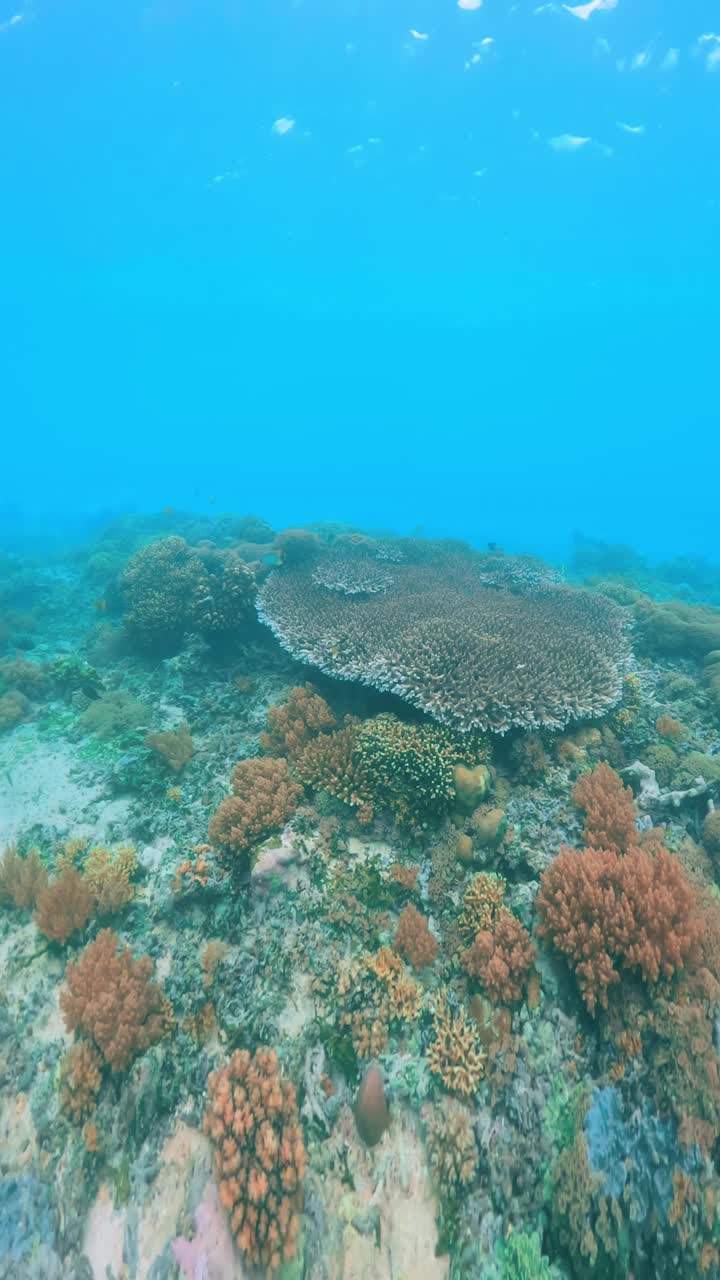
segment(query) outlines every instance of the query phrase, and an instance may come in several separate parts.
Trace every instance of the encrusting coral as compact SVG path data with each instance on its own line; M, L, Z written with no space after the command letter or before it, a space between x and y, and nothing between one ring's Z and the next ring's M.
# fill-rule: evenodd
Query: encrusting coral
M260 736L260 744L263 751L275 757L296 757L309 740L320 732L327 732L335 727L336 719L329 705L311 683L292 688L286 702L269 710L267 728Z
M259 614L295 658L311 663L331 676L354 680L397 695L440 722L463 732L504 732L513 726L561 728L571 720L602 714L619 700L629 651L623 610L602 594L551 584L546 577L514 571L516 557L482 556L460 545L405 539L356 549L352 591L347 587L347 551L311 554L272 573L258 594ZM365 570L365 589L356 589L361 565Z
M38 896L35 922L39 931L50 940L64 944L72 934L82 929L90 918L94 909L93 895L83 876L73 866L65 866L58 877L47 885Z
M209 840L227 854L238 855L246 853L254 843L284 825L292 815L302 794L302 787L290 777L287 760L265 757L243 760L237 764L232 775L232 795L223 800L209 824Z
M395 947L417 972L434 963L439 947L439 943L430 931L427 918L410 903L404 909L400 916L395 937Z
M60 1005L67 1029L80 1032L94 1044L106 1064L115 1072L125 1071L136 1057L161 1039L169 1025L171 1017L168 1003L159 985L152 981L152 961L146 955L134 961L130 948L121 946L117 933L105 928L82 952L77 962L69 962L66 972L66 985L60 994Z
M294 1085L284 1078L275 1051L261 1046L252 1056L247 1050L236 1050L225 1067L209 1074L209 1103L205 1118L205 1129L214 1147L214 1164L221 1202L228 1214L232 1233L246 1262L264 1267L268 1277L296 1255L300 1225L306 1157Z

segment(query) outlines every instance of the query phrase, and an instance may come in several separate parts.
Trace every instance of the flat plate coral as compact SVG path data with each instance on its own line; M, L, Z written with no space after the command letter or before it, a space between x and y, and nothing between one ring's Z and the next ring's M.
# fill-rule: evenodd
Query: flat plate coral
M258 612L290 654L338 678L356 680L397 696L460 732L487 731L502 733L515 726L561 728L574 719L598 716L618 701L629 650L623 609L597 593L558 584L540 562L521 557L476 554L456 543L422 543L412 540L374 541L352 552L331 550L293 561L272 573L259 594Z

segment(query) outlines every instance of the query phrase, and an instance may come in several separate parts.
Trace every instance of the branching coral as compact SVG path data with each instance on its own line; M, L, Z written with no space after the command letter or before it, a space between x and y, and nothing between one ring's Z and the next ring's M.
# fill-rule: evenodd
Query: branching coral
M603 762L581 776L573 791L573 798L576 805L585 811L584 839L589 848L607 850L622 853L638 839L636 820L637 813L631 788L625 786L617 773L610 766Z
M511 1006L520 1000L535 959L535 947L528 932L512 913L502 906L492 921L490 928L478 932L471 946L463 953L462 962L467 973L478 981L491 1000Z
M66 866L57 878L43 889L38 898L35 922L39 931L52 941L64 944L72 934L83 928L93 913L94 905L93 895L84 879L74 867Z
M242 760L234 769L232 777L233 794L222 801L209 826L209 840L228 854L236 855L246 853L251 845L285 824L292 814L302 793L302 787L291 778L286 759L266 758Z
M472 1097L477 1091L484 1072L485 1056L481 1046L478 1032L467 1019L462 1009L453 1015L445 996L437 1002L434 1014L434 1039L428 1048L428 1059L431 1072L440 1078L448 1091L466 1099Z
M62 1060L60 1074L60 1100L63 1109L75 1123L84 1120L94 1111L102 1080L102 1058L94 1046L87 1041L79 1041L70 1048Z
M476 1176L478 1168L478 1150L473 1125L473 1117L466 1107L452 1099L445 1098L436 1106L428 1108L424 1116L425 1128L425 1140L430 1168L439 1191L449 1199L472 1184Z
M598 1004L607 1008L608 989L620 980L620 968L638 970L647 984L672 977L696 955L703 928L695 891L678 861L660 845L648 849L633 845L624 855L614 849L562 850L545 871L537 899L540 935L550 940L574 968L584 1000L592 1013Z
M336 723L334 715L329 705L312 684L308 683L302 686L293 687L285 704L269 708L267 730L260 735L260 745L265 752L276 757L296 757L308 741L318 733L333 729Z
M157 753L175 772L179 772L185 767L192 757L194 749L193 741L188 723L181 723L176 730L148 734L145 739L145 745Z
M504 900L506 889L505 881L499 876L493 873L482 873L474 877L464 894L462 910L458 920L458 927L462 937L468 942L472 942L478 932L489 928Z
M85 1035L97 1048L106 1064L115 1072L124 1071L139 1054L161 1039L171 1018L168 1003L160 987L151 980L153 962L146 955L134 961L130 949L121 946L117 933L104 928L82 953L77 962L67 964L66 985L60 994L60 1004L67 1029Z
M135 888L131 878L137 868L137 856L134 846L122 846L115 851L102 847L96 847L90 850L84 870L83 877L92 895L97 914L101 916L113 914L128 904L135 897Z
M439 945L436 939L430 931L427 918L418 911L413 904L408 904L401 913L395 937L395 947L417 972L427 966L432 965L437 955Z
M236 1243L247 1263L263 1266L269 1276L296 1254L303 1200L302 1188L306 1158L294 1086L283 1077L275 1052L261 1047L251 1056L247 1050L235 1050L227 1066L209 1076L209 1104L205 1118L205 1130L213 1143L215 1173L219 1186L220 1199L227 1212Z
M548 583L547 575L525 574L512 557L495 556L493 563L461 546L410 539L393 542L384 556L385 543L376 542L353 560L353 583L358 582L365 563L365 591L348 590L347 551L312 554L272 573L259 594L259 614L293 655L336 677L361 681L384 692L392 692L444 724L464 732L485 731L504 732L512 726L560 728L573 719L599 715L618 701L628 650L623 611L604 595Z
M0 904L14 906L19 909L26 910L34 908L40 895L47 886L48 876L37 850L33 849L24 857L19 853L16 845L8 845L5 850L0 865Z
M340 1028L350 1034L356 1054L361 1059L375 1058L386 1048L390 1029L418 1019L422 1008L422 992L416 982L407 972L398 956L386 946L375 952L366 954L341 970L337 986L337 1018Z

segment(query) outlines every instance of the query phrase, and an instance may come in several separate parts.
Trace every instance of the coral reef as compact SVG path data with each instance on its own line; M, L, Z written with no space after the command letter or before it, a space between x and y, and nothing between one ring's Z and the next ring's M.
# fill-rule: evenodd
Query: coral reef
M271 574L259 593L259 614L293 656L340 678L362 681L380 690L395 693L444 724L464 732L491 730L502 733L512 726L560 728L573 719L601 714L620 699L623 668L628 654L623 613L605 596L566 587L532 584L521 590L515 577L512 590L499 585L483 558L445 544L425 544L420 555L410 539L380 591L347 593L342 574L329 575L335 555L327 551L322 558L321 582L315 577L319 562L312 555ZM375 574L382 545L367 559Z
M231 1228L240 1252L249 1263L263 1265L268 1275L279 1270L282 1263L296 1256L303 1199L302 1190L306 1159L294 1086L283 1077L275 1052L261 1047L251 1056L247 1050L236 1050L225 1067L209 1075L209 1102L204 1126L215 1148L214 1160L221 1201L229 1216Z
M135 886L132 882L132 877L137 868L137 855L134 846L121 846L115 852L102 846L96 846L89 851L83 873L83 878L92 896L95 911L99 916L112 915L124 907L135 897Z
M440 946L428 927L428 920L410 903L404 909L399 919L394 946L416 971L433 964Z
M573 791L574 803L585 812L584 840L589 848L607 850L624 853L637 839L636 810L632 790L625 786L617 773L608 764L602 763L581 776Z
M222 801L209 826L209 838L212 844L219 846L225 854L235 856L245 854L254 843L285 824L292 814L302 793L302 788L290 776L286 760L268 757L240 761L232 773L233 794Z
M77 961L68 963L65 977L66 985L60 993L60 1005L67 1029L79 1032L88 1038L100 1053L104 1062L115 1072L124 1072L137 1056L161 1039L169 1024L170 1016L167 1002L160 987L151 980L152 962L146 955L135 961L129 948L121 946L118 934L105 928L84 950Z

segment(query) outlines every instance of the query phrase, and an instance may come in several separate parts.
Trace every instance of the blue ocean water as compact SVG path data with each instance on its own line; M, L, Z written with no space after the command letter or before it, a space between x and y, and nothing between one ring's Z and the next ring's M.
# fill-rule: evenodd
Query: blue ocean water
M564 559L574 530L631 543L653 559L686 551L719 558L717 381L720 17L710 1L621 0L574 7L534 0L486 0L476 7L442 0L268 0L1 0L0 21L2 353L2 524L7 531L43 526L65 532L116 511L175 508L257 510L278 527L319 518L460 536Z

